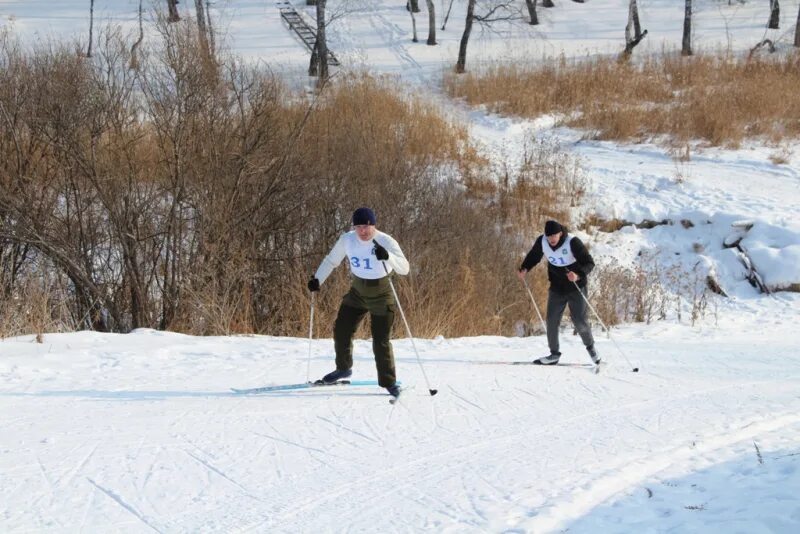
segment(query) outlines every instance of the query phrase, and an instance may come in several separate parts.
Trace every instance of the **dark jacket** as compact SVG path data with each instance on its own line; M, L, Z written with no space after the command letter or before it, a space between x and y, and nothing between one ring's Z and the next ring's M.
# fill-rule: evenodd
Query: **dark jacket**
M559 293L568 293L576 290L575 284L567 279L567 272L572 271L579 275L578 286L582 288L587 285L587 276L595 266L594 260L580 239L573 236L570 245L572 253L577 261L571 265L562 267L553 265L548 261L548 277L551 289ZM532 248L526 256L520 268L529 271L543 259L542 241L546 237L542 234L536 240ZM561 239L553 249L561 247L569 236L565 231Z

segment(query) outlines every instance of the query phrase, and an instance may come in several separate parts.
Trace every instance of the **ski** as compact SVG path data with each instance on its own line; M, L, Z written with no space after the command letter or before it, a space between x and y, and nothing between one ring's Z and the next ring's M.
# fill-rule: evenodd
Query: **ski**
M323 387L346 386L379 386L378 382L374 380L343 380L332 383L312 382L292 384L275 385L244 389L231 388L232 392L242 395L265 393L280 391L288 391Z
M560 363L545 365L540 364L536 364L531 361L515 361L513 362L496 362L499 363L503 363L511 365L534 365L538 367L569 367L589 369L593 369L597 366L591 363Z

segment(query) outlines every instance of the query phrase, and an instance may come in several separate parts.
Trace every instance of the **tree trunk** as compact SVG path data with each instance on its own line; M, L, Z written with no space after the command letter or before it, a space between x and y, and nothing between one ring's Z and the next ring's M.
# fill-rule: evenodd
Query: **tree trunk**
M552 0L543 0L542 2L542 6L546 8L551 8L555 7L555 5Z
M529 24L532 25L539 25L538 17L536 11L536 0L526 0L526 3L530 19Z
M93 30L93 18L94 4L94 0L91 0L90 5L90 17L89 36L89 40L86 57L91 59L92 55Z
M407 0L406 9L411 12L414 13L419 13L421 10L419 6L419 0Z
M142 1L144 0L139 0L138 14L139 32L139 36L137 40L133 45L131 49L131 54L129 66L132 70L139 70L138 51L139 47L143 41L143 10Z
M434 1L432 0L426 0L427 7L429 15L429 29L428 38L426 44L429 45L436 45L436 21Z
M642 33L638 10L637 0L631 0L630 4L630 8L629 17L632 19L634 28L634 39L641 39Z
M693 54L691 46L691 26L692 4L692 0L685 0L685 13L683 26L682 49L682 55L688 56Z
M468 42L472 28L474 16L474 11L476 0L468 0L465 28L460 43L459 52L456 67L456 73L465 73L465 67L467 48Z
M181 20L178 11L177 4L177 0L167 0L168 10L169 14L167 19L169 23L173 23L177 22Z
M450 0L449 6L443 22L442 31L444 31L451 12L453 3L454 0Z
M319 64L318 45L316 40L313 48L310 60L308 72L308 76L318 76L319 70Z
M326 27L325 10L327 0L317 0L316 10L317 28L317 48L319 63L319 82L323 83L329 78L328 59L328 51L326 39Z
M794 41L794 46L796 47L800 47L800 10L799 8L798 15L796 25Z
M628 22L625 29L625 38L626 44L624 52L624 57L629 57L634 49L648 32L646 30L642 33L638 15L638 11L637 0L630 0Z
M779 23L780 13L779 0L770 0L770 17L768 23L768 29L779 29Z
M212 56L216 56L215 47L215 42L214 29L211 18L210 7L210 0L206 0L206 10L207 26L207 30L209 41L210 49Z
M196 14L196 19L198 31L198 35L201 48L206 58L210 58L210 49L208 37L208 30L206 24L206 18L203 0L195 0Z
M413 10L409 10L409 13L412 20L412 42L418 42L416 23L414 12Z

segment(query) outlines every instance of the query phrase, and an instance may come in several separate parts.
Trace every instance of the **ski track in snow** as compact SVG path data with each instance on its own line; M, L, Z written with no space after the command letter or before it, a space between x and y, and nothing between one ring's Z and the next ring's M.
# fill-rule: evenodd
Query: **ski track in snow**
M340 517L341 530L404 531L402 524L439 532L553 531L592 515L597 506L643 487L651 487L668 469L691 470L700 459L729 458L735 445L773 435L800 436L799 358L792 340L793 326L787 320L783 337L767 331L742 332L738 321L712 330L664 324L625 326L615 334L618 343L642 365L642 373L633 373L615 356L607 339L597 338L611 365L597 377L580 368L506 365L502 362L526 359L544 346L543 336L522 339L490 337L459 340L417 340L437 397L412 386L423 383L408 339L395 342L399 372L409 388L393 408L378 387L243 397L217 394L269 371L271 383L292 382L305 371L307 341L273 338L236 338L218 347L207 339L164 336L152 341L145 331L111 341L139 348L117 351L111 345L92 352L86 333L56 336L47 352L37 353L37 345L11 340L0 344L0 357L15 360L23 379L0 389L0 426L12 421L16 431L0 435L0 523L12 532L25 526L43 530L129 530L331 531L330 517ZM330 367L331 340L316 340L311 347L315 375ZM356 342L356 371L366 378L374 372L367 341ZM752 303L754 326L774 312L788 317L798 300L789 297L780 311ZM148 343L155 343L173 357L162 361L158 379L153 374ZM580 361L584 350L568 335L563 350ZM285 343L297 347L294 354L269 349ZM761 354L762 340L771 340L771 354ZM119 365L92 365L116 357ZM246 356L261 345L260 360ZM240 365L221 370L231 358Z

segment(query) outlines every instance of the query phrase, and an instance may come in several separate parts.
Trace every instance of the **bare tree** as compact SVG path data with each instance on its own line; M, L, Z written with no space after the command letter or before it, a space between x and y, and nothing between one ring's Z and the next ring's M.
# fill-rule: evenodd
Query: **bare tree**
M800 10L799 8L798 14L798 18L796 24L794 43L795 48L796 47L800 47Z
M93 30L93 20L94 4L94 0L90 0L90 18L89 35L89 39L86 57L91 59L92 55Z
M637 0L630 0L628 18L628 22L625 29L625 39L626 45L623 54L626 57L631 55L633 50L647 34L647 30L642 32L639 20L638 11Z
M426 0L427 7L429 16L429 29L428 38L426 44L429 45L437 45L436 36L436 21L434 1L432 0Z
M419 6L419 0L407 0L406 7L407 10L413 13L419 13L421 10Z
M139 70L138 49L143 41L144 34L143 33L143 11L142 0L139 0L138 13L139 32L139 36L136 42L131 46L130 60L129 67L134 70Z
M408 10L412 21L412 42L418 42L418 38L417 31L415 15L413 10Z
M449 6L443 22L442 31L444 31L452 9L453 1L455 0L450 0Z
M634 32L634 39L638 39L642 36L642 32L639 17L637 0L630 0L629 11L629 25L632 20Z
M169 13L167 21L170 23L174 23L180 21L181 19L177 9L178 0L167 0L168 11Z
M780 8L779 4L779 0L770 0L770 15L768 23L768 29L779 29Z
M314 77L318 76L319 72L319 56L318 52L317 41L315 41L311 54L310 59L308 71L308 75Z
M196 21L198 29L198 36L201 48L208 59L211 57L211 50L209 42L209 30L206 23L206 16L204 6L204 0L195 0L196 16Z
M510 13L512 1L513 0L494 2L485 15L476 15L475 10L476 0L468 0L465 27L460 43L458 57L455 69L456 73L464 73L466 60L467 47L474 22L489 24L501 20L510 20L514 17Z
M687 56L693 54L691 46L691 27L692 5L692 0L685 0L685 11L683 27L682 46L682 55Z
M329 76L328 59L328 50L326 36L326 15L325 13L327 0L317 0L316 9L317 35L316 44L315 48L318 54L319 70L319 83L324 84L327 80Z
M216 55L215 36L214 27L212 23L210 6L211 2L210 0L206 0L206 7L207 27L209 42L212 55Z
M474 21L474 12L476 0L468 0L465 26L460 43L458 57L455 70L459 74L465 72L465 68L467 48L468 43Z
M536 0L526 0L526 3L529 15L529 25L539 25L538 16L536 10Z

